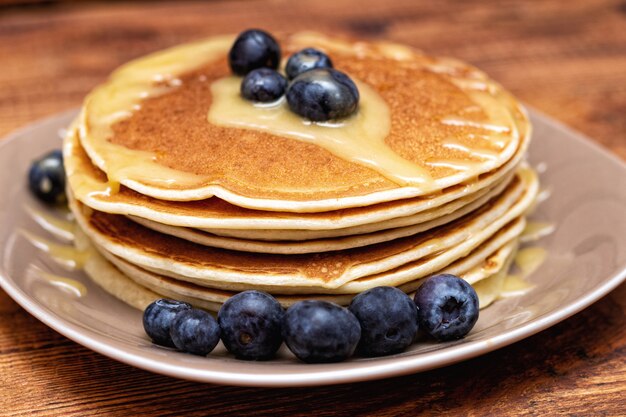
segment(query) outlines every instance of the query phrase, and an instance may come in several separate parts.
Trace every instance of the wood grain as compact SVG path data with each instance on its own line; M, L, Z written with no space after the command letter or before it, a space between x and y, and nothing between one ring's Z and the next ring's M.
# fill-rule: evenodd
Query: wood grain
M312 2L246 1L111 3L72 2L58 5L0 8L0 135L47 115L79 106L84 95L119 64L151 51L204 36L255 27L277 30L313 29L368 38L384 38L410 44L434 54L455 56L481 67L527 103L590 136L626 160L626 3L622 1L436 1L317 0ZM64 338L32 317L0 291L0 416L185 415L415 415L529 415L624 416L626 408L626 284L577 315L537 335L490 354L453 366L412 376L365 383L316 388L258 389L205 385L172 379L138 370L98 355Z

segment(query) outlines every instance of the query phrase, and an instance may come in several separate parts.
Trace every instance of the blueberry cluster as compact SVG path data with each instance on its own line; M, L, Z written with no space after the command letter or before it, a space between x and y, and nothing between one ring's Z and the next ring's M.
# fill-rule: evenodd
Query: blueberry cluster
M188 303L164 299L157 300L145 309L143 320L144 329L154 343L164 346L174 347L184 352L205 356L213 350L221 338L227 350L241 360L266 360L272 358L284 341L297 358L308 363L326 363L343 361L355 353L369 357L382 356L402 352L414 342L419 328L433 338L444 341L462 338L472 329L478 318L478 299L475 291L467 282L453 275L441 274L429 277L417 291L413 299L395 287L377 287L357 295L347 309L328 301L310 300L297 302L285 311L270 294L253 290L239 293L225 302L215 319L208 313L193 308Z
M237 38L228 54L230 67L234 74L244 76L240 89L242 97L253 102L266 103L274 102L285 96L290 109L295 113L309 120L320 122L346 117L355 112L359 101L359 92L354 82L344 73L334 69L331 59L324 53L313 48L306 48L292 55L288 60L285 67L286 77L277 72L281 56L280 47L275 39L265 31L254 29L242 32Z

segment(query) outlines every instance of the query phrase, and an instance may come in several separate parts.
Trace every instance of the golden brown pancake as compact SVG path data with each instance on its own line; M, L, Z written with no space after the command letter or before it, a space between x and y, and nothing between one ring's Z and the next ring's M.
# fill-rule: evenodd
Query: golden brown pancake
M509 180L524 154L520 151L500 169L482 175L474 181L449 187L438 193L363 207L357 207L317 213L283 213L242 208L215 197L204 200L185 202L160 200L142 195L124 186L116 193L105 192L108 188L106 175L91 163L75 135L71 133L65 138L64 157L70 188L75 197L83 203L97 210L117 214L132 215L166 225L201 228L215 234L246 239L271 240L303 240L360 234L421 223L455 211Z
M334 252L299 255L281 255L259 254L225 250L203 246L171 236L156 232L140 225L123 216L109 214L87 209L79 203L70 205L82 229L100 246L120 257L148 269L155 270L191 281L219 288L232 288L232 284L243 283L249 286L274 286L284 291L304 288L337 289L354 280L394 269L448 249L448 264L468 253L502 229L509 223L523 215L535 198L537 191L536 177L530 170L521 171L524 191L521 196L509 190L475 211L453 222L417 235L365 247ZM380 285L399 285L412 280L411 271L404 271L393 283Z
M336 68L353 78L362 95L357 112L347 118L320 123L307 121L290 111L284 99L262 107L240 98L240 78L231 75L226 56L234 37L216 37L162 51L126 64L90 94L63 143L71 210L85 235L83 241L95 258L86 271L109 292L136 306L143 306L153 297L167 295L214 311L237 290L260 289L274 294L284 306L303 299L319 298L346 304L357 293L386 284L412 293L430 273L454 273L475 285L484 307L498 296L504 277L538 190L536 174L523 163L530 138L530 127L524 110L514 98L482 72L460 61L430 57L401 45L379 42L357 42L308 33L279 36L283 58L305 47L316 47L330 55Z
M204 230L165 225L137 217L129 217L134 221L153 230L206 246L242 251L275 254L300 254L336 251L366 246L414 235L451 222L484 206L488 201L494 199L507 188L512 189L516 188L521 192L523 186L520 179L516 176L510 181L505 182L476 200L462 206L457 206L448 213L438 210L434 213L424 212L423 221L416 221L414 215L407 218L396 219L394 223L407 224L406 226L384 228L370 233L350 234L341 230L342 236L294 241L271 240L267 238L286 231L272 231L260 230L254 231L265 238L260 240L228 237L217 235ZM368 226L380 228L385 226L376 224ZM294 235L302 232L293 230Z
M100 127L105 119L111 129L105 143L115 144L117 150L139 151L154 156L157 165L191 175L193 179L182 183L168 183L145 177L139 179L122 176L119 181L143 194L171 200L201 200L216 195L236 205L278 211L321 211L367 205L427 194L465 181L503 166L527 140L527 121L522 109L512 97L478 70L454 61L437 59L386 44L349 43L324 37L298 34L280 39L286 56L304 45L323 48L331 55L336 67L375 90L389 107L391 126L384 143L396 154L424 170L430 178L427 184L397 184L373 169L337 156L321 146L256 130L218 126L207 121L207 113L212 104L211 84L230 75L225 55L230 43L229 37L217 46L219 53L210 53L209 63L192 59L194 48L200 50L214 39L184 48L159 54L128 64L86 99L81 128L81 141L93 161L111 177L114 160L122 157L120 152L107 154L96 145L105 135ZM113 104L125 91L140 92L145 82L181 57L190 60L188 72L184 62L176 62L177 68L171 72L177 83L145 84L146 88L161 88L158 92L136 102L126 98L122 101L128 107L118 108Z
M139 285L168 297L189 302L196 306L216 311L229 298L236 294L236 292L209 288L157 274L139 267L111 254L102 248L97 248L100 253L120 271ZM438 273L451 273L451 271L474 285L499 273L505 266L507 261L515 251L518 242L514 240L508 242L494 250L492 245L485 244L486 249L491 251L485 258L482 248L446 268ZM285 295L275 294L276 299L286 308L299 301L309 299L325 300L343 305L348 305L355 294L341 294L337 295L325 294L317 294ZM423 278L399 288L411 293L422 283ZM481 308L485 307L490 303L482 302ZM490 301L498 294L494 293ZM468 259L475 257L479 259Z

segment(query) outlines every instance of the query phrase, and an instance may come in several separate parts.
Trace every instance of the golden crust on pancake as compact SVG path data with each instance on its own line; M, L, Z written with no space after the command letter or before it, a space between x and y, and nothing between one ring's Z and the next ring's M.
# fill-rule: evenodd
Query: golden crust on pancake
M240 237L233 229L239 230L250 239L281 240L303 240L365 233L417 223L421 217L434 218L430 213L450 213L449 209L461 207L486 193L488 188L499 186L502 181L509 181L524 153L520 151L500 169L481 175L474 181L449 187L438 193L362 207L356 207L316 213L298 213L255 210L237 206L215 197L197 201L168 201L145 196L122 185L118 193L94 192L107 188L107 175L92 163L74 134L70 132L64 141L64 158L71 191L78 200L96 210L116 214L132 215L168 225L200 228L226 236ZM83 184L89 184L86 192L78 193ZM408 216L416 216L414 220Z
M367 233L332 236L323 238L294 241L271 240L272 235L278 231L265 231L261 230L257 232L266 232L267 237L263 240L246 239L220 236L200 229L170 226L136 217L129 217L140 224L153 230L206 246L240 251L291 255L298 254L317 253L344 250L376 244L418 234L451 222L476 210L501 194L506 188L522 190L521 180L517 177L513 177L511 181L507 181L479 198L464 205L456 206L448 213L435 210L432 217L422 216L424 221L415 221L417 216L408 216L408 218L397 219L397 222L405 222L406 226L388 227L378 226L382 229ZM388 224L393 222L384 222Z
M205 287L152 272L130 263L108 252L102 248L96 248L112 265L139 285L168 297L189 302L195 306L205 308L216 311L226 300L236 294L236 292ZM460 265L471 263L464 259L459 261L442 271L440 273L449 273L453 271L474 286L478 283L488 279L502 271L515 252L518 243L514 239L494 249L492 247L486 256L479 253L476 260L472 260L470 267ZM355 294L306 294L292 295L274 294L275 298L286 308L299 301L307 299L325 300L343 305L348 305ZM423 278L400 288L405 291L411 293L421 285ZM480 304L482 309L489 304L487 299L494 299L498 294L496 292L488 297ZM474 252L466 257L473 258ZM491 284L489 288L495 288Z
M451 252L449 263L461 257L489 238L511 221L523 215L534 199L537 192L536 176L527 170L521 172L524 188L522 197L513 191L506 192L479 209L453 222L424 233L375 245L342 251L301 255L282 255L260 254L232 251L202 246L148 229L122 216L98 212L76 204L71 205L79 224L96 243L119 256L148 268L163 268L175 274L182 274L187 280L210 280L215 285L242 282L264 285L329 288L336 288L356 279L392 269L450 248ZM410 281L410 271L407 271L395 285Z
M216 195L237 205L279 211L320 211L365 205L420 195L456 184L501 166L527 141L527 122L524 112L516 101L479 71L469 66L428 57L417 53L397 59L375 53L378 49L354 42L355 48L335 47L333 42L321 42L331 55L336 67L370 86L382 96L390 109L391 127L385 142L395 153L425 169L437 183L430 188L401 187L369 168L343 159L316 145L259 131L218 126L207 122L207 113L212 101L211 82L230 75L225 54L199 68L179 76L180 85L163 94L145 99L131 115L113 124L111 142L124 148L149 152L156 155L157 164L203 177L202 182L191 188L174 184L148 184L149 180L121 182L145 194L173 200L197 200ZM488 96L492 106L511 119L511 126L498 126L511 131L507 142L498 144L489 136L492 119L483 103L478 103L473 95L479 93ZM106 170L106 164L92 147L89 135L90 101L88 97L85 109L85 129L81 141L96 164ZM299 48L298 35L281 39L285 56ZM482 158L463 148L487 150L496 158ZM99 88L124 88L124 83L114 86L115 74L109 84ZM450 166L469 163L473 168L459 170ZM449 118L469 123L444 123ZM143 61L125 66L125 71ZM445 145L452 138L455 146ZM307 39L315 46L315 37Z

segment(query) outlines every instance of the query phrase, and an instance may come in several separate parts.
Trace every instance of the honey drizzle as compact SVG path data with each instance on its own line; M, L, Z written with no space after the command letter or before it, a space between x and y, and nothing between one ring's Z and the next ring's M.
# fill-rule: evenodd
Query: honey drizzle
M74 242L76 237L77 227L76 223L72 220L73 216L71 212L60 212L61 216L52 214L44 210L40 210L30 206L25 206L25 210L36 223L45 230L57 238L61 239L68 242ZM39 249L44 251L49 254L55 261L70 269L77 269L82 268L87 260L88 254L79 250L72 246L54 243L33 234L21 232L25 237ZM57 288L76 297L81 297L87 294L87 289L84 284L74 279L57 275L38 269L37 270L38 276Z
M515 264L520 271L520 274L510 274L506 276L503 285L499 298L517 297L526 293L532 289L534 285L525 279L535 272L543 263L547 257L547 252L544 248L538 247L528 247L519 250L515 256L514 260Z
M29 215L40 227L58 238L71 243L65 244L54 242L25 230L19 230L19 233L38 249L48 254L56 262L68 269L72 270L83 269L90 256L90 250L81 250L77 248L77 234L81 233L73 219L73 214L69 211L55 210L60 216L29 206L25 206L25 210ZM73 295L79 297L86 295L87 289L84 284L74 279L50 273L36 268L37 275L53 286Z
M521 277L517 275L506 275L504 279L500 293L498 294L498 298L504 298L517 297L522 295L534 288L534 285L530 283Z
M37 248L50 255L51 258L61 265L71 270L82 269L90 255L88 251L83 251L79 250L73 246L65 245L53 242L25 230L19 232Z
M552 233L556 229L555 225L551 223L539 222L528 222L525 228L520 237L520 241L523 243L532 242L537 240Z
M519 267L521 271L522 277L528 277L533 273L542 265L545 260L547 256L547 252L544 248L538 247L528 247L519 250L515 257L515 264Z
M69 184L73 194L81 201L90 198L101 196L109 196L119 191L119 185L110 181L103 183L82 172L81 167L76 164L78 158L71 156L76 154L74 148L77 143L74 138L68 137L64 142L64 165ZM71 127L68 132L68 135L76 135L76 127Z
M388 106L374 90L365 84L356 81L361 97L358 113L343 120L320 123L307 121L290 111L284 98L270 105L256 105L241 98L239 91L241 79L237 77L228 77L215 81L212 85L213 102L207 116L209 122L216 125L265 131L277 135L284 136L315 144L346 160L370 167L392 181L400 185L422 185L431 183L432 179L425 169L401 157L385 144L385 139L390 131L391 118Z
M65 218L60 218L45 211L36 209L30 206L25 206L25 210L34 221L41 227L56 237L57 237L66 241L73 241L75 236L74 232L75 230L75 223ZM69 211L67 216L65 217L69 217Z
M496 152L486 148L474 147L471 148L463 144L459 141L453 138L449 138L442 143L443 147L463 152L470 156L482 159L491 160L496 160L498 156Z
M112 143L108 140L113 136L112 125L128 117L140 107L143 100L170 92L182 83L177 76L208 63L226 53L233 40L233 36L225 36L173 48L130 62L114 72L107 83L95 89L86 99L85 106L90 108L90 114L81 113L79 133L84 147L98 167L107 173L109 181L107 192L114 193L119 191L119 184L124 181L157 183L166 186L193 186L207 180L206 177L166 167L156 162L158 156L154 153L136 150Z

